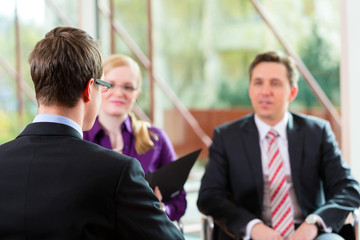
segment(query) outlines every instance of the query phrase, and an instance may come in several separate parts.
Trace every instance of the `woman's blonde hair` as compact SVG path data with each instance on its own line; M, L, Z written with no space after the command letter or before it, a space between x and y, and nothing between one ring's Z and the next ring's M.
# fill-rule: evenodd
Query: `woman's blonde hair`
M152 138L156 140L158 139L157 134L150 132L150 128L151 124L148 122L137 119L134 113L130 112L129 113L135 138L135 148L136 152L140 155L144 154L155 146ZM104 62L104 73L105 75L114 68L124 66L129 66L134 73L137 74L137 88L140 92L142 82L141 73L139 65L131 58L127 56L119 54L115 54L108 57Z

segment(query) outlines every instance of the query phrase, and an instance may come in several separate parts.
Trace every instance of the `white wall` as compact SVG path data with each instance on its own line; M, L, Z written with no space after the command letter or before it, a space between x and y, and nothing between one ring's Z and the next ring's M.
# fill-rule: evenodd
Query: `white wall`
M96 0L78 0L78 10L79 14L78 27L84 30L94 38L96 38Z
M360 180L360 91L360 27L359 29L360 16L359 12L360 6L360 0L341 0L341 35L341 48L341 101L342 123L342 148L345 159L350 163L353 173L358 180Z

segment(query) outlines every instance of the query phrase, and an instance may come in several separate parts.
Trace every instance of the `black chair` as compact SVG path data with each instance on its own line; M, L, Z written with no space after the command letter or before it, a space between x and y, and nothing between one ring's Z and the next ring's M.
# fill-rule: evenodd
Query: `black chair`
M344 239L348 240L359 240L359 234L358 230L359 224L359 211L357 208L354 212L350 213L346 222L345 223L345 224L339 232L339 236L340 234Z
M174 221L176 226L177 226L181 233L184 234L184 226L181 220L182 219L178 219L180 220Z
M349 214L349 216L341 230L339 231L339 235L343 237L346 240L359 240L359 234L358 230L359 226L359 211L357 208L356 210ZM213 238L214 227L214 222L212 217L210 216L205 216L203 217L202 218L202 240L217 240Z

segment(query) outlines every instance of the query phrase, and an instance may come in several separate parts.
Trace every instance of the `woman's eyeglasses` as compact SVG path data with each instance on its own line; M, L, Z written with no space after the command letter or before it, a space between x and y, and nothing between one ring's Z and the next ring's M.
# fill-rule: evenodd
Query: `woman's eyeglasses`
M128 94L132 93L137 90L137 88L130 85L119 85L111 84L111 87L114 91L117 88L119 88L125 92L126 93L130 93Z
M117 85L107 82L103 80L98 79L94 79L97 84L101 85L102 89L101 90L103 93L108 91L110 88L116 90L114 89L119 88L125 92L130 94L137 90L137 88L130 85Z

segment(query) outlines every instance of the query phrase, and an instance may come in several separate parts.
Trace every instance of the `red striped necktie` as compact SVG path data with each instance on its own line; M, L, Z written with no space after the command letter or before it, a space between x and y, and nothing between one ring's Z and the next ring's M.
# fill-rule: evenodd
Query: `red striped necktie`
M265 137L269 140L269 145L267 153L269 161L268 167L269 169L269 181L270 195L272 218L272 228L283 236L285 240L289 238L294 232L293 213L292 207L287 184L286 180L285 171L282 158L281 158L278 146L275 140L278 134L274 129L271 129Z

